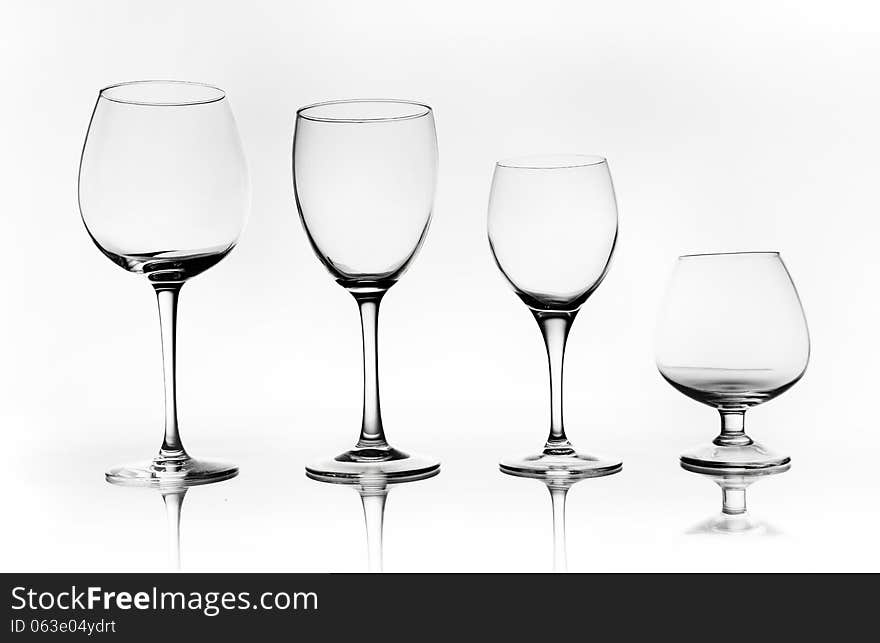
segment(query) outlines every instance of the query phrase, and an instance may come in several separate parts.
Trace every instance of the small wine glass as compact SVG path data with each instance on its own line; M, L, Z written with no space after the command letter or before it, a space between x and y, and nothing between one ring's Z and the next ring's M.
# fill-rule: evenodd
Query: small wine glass
M681 466L696 473L736 475L770 471L781 472L789 467L790 458L773 452L753 440L744 431L744 416L747 409L778 396L792 386L803 376L809 360L810 346L807 324L796 288L778 252L735 252L681 256L677 262L659 319L656 343L656 364L662 376L675 388L689 397L717 409L721 417L721 432L712 443L681 455Z
M489 202L488 229L489 243L499 269L535 317L543 335L549 360L551 409L550 433L543 450L537 454L502 460L500 470L513 475L542 478L548 476L597 477L621 471L622 462L576 451L567 438L563 424L563 362L566 340L572 323L580 308L605 277L617 241L618 221L616 199L607 163L603 157L584 155L546 155L524 157L498 162L495 169Z
M436 134L432 109L427 105L409 101L384 99L331 101L302 107L297 113L293 150L293 180L298 211L314 251L337 282L354 296L360 311L363 340L364 393L361 432L356 447L330 460L306 467L308 476L321 480L358 479L366 474L385 476L390 479L411 478L439 469L439 461L394 449L386 440L380 410L378 375L377 326L379 305L386 292L400 279L424 241L432 215L438 160Z
M150 462L111 468L105 476L112 483L135 486L191 485L215 482L236 476L238 467L224 462L190 457L182 445L178 424L176 397L176 335L178 294L186 281L220 262L235 246L249 210L250 190L247 167L236 124L224 91L206 84L180 81L138 81L109 86L100 91L89 126L80 162L78 192L81 216L91 239L108 258L126 270L145 276L157 295L161 329L165 395L165 436L158 455Z

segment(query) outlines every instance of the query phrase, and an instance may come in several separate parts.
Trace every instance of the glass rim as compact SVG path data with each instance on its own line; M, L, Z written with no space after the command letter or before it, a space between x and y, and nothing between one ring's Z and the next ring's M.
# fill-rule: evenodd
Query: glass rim
M99 97L108 101L123 104L150 107L178 107L202 105L218 102L226 98L226 92L222 89L210 84L194 81L159 79L148 79L122 82L107 86L99 90ZM208 90L212 94L190 100L141 100L127 99L112 95L114 90L135 86L147 86L150 85L156 86L161 85L181 85Z
M777 251L733 251L729 252L701 253L684 254L678 257L679 260L692 258L709 257L737 256L750 255L778 256L781 254Z
M558 154L538 154L513 157L497 161L496 166L509 169L536 170L550 170L569 169L602 165L607 163L605 156L589 154ZM552 158L557 160L551 162Z
M353 99L341 99L317 102L299 108L296 112L296 117L313 122L336 123L368 123L391 122L418 119L431 114L433 110L429 105L418 101L403 99L377 98L368 99L357 98ZM395 104L411 106L419 109L412 113L404 113L399 115L378 117L344 117L318 116L306 113L311 110L315 110L319 108L338 105L351 105L353 104Z

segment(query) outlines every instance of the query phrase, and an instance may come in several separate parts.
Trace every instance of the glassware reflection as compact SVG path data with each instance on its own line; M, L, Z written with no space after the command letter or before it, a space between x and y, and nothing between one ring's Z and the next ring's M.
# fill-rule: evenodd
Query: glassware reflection
M340 478L328 478L307 470L307 476L313 480L324 483L350 487L356 490L361 499L365 523L368 558L368 571L376 573L383 571L383 539L384 517L387 498L392 486L428 479L439 474L438 469L402 477L390 477L377 469L366 472L356 477Z
M370 572L381 572L383 568L383 538L384 516L386 501L389 491L387 481L383 476L379 476L374 479L367 479L356 485L356 489L361 499L364 515L367 541L368 561L368 568Z
M163 479L160 484L150 487L133 486L124 482L111 482L114 486L139 489L147 489L151 492L158 492L162 499L166 515L167 569L171 571L181 571L181 523L183 502L190 488L194 486L202 486L206 483L199 481L188 481L184 478L178 479Z
M551 499L553 522L553 540L554 544L553 567L553 572L567 572L567 556L566 533L565 514L567 493L570 488L577 480L573 481L567 480L563 481L551 479L544 481L550 494Z
M185 486L169 489L159 489L166 511L168 535L168 566L170 570L178 572L181 568L180 545L180 525L183 501L188 490Z
M538 480L547 487L551 500L553 535L553 572L567 572L566 507L566 501L568 492L573 485L581 481L590 479L594 476L548 476L542 477L526 476L510 473L502 469L502 473L519 477L525 477Z
M721 488L722 500L722 508L720 513L707 519L687 530L686 534L722 534L779 535L779 530L764 521L755 520L747 511L746 489L761 478L786 472L790 469L790 463L774 468L733 474L709 471L704 468L688 466L683 461L681 467L692 473L698 474L713 481Z

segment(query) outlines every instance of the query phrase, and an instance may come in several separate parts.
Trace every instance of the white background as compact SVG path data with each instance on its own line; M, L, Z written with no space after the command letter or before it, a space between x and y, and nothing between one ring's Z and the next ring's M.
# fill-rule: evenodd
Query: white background
M102 480L106 466L151 457L161 440L162 400L158 323L153 294L145 281L114 266L92 245L80 221L76 198L77 165L92 106L102 85L145 77L205 81L227 89L250 163L253 211L239 246L227 259L183 289L180 324L180 404L184 441L193 453L224 456L241 464L239 479L190 491L183 509L184 570L358 571L367 567L361 512L355 492L306 480L303 465L351 446L359 428L361 372L356 305L315 259L296 215L290 176L290 148L296 107L319 100L356 97L412 97L435 107L441 163L435 219L419 257L382 304L380 348L385 422L392 443L443 459L440 477L392 490L386 516L386 570L549 570L551 559L550 504L542 484L500 475L497 459L541 447L549 418L544 348L536 324L493 266L485 235L486 201L495 159L541 151L599 153L608 157L619 200L621 236L611 272L575 322L567 353L566 396L569 437L580 447L623 457L622 474L577 485L569 495L569 557L572 570L880 570L877 460L880 437L874 410L878 387L878 183L880 10L870 2L411 2L7 2L0 17L2 227L0 417L4 437L0 568L7 570L161 570L167 566L163 504L155 492L111 487ZM793 458L792 471L754 485L749 506L782 534L758 539L684 535L721 506L716 485L679 469L676 457L717 432L716 413L672 390L655 371L652 342L657 310L675 257L687 251L780 250L800 291L810 326L813 353L806 375L791 391L746 416L750 434Z

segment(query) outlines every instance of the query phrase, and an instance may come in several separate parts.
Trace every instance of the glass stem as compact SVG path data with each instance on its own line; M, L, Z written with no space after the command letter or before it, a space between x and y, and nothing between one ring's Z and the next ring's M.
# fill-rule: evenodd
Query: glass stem
M533 311L544 338L548 357L550 377L551 419L550 433L544 449L544 453L556 455L567 455L574 452L565 434L563 419L563 368L565 345L570 328L577 311L571 312L559 312Z
M154 285L157 295L161 330L165 399L165 435L158 459L164 461L171 459L184 459L188 457L180 439L177 414L176 389L176 336L178 296L183 282Z
M360 311L363 341L363 373L364 381L362 426L357 448L375 448L382 449L388 447L383 428L381 417L378 372L378 314L380 302L386 290L372 290L368 292L353 292Z
M370 572L381 572L383 568L383 529L385 505L388 491L383 485L381 488L361 488L360 493L363 507L367 537L368 559L368 568Z
M721 421L721 432L715 439L713 443L719 446L745 446L750 445L754 442L746 435L744 428L744 418L745 410L728 410L720 409Z
M551 497L553 520L554 557L553 572L563 572L567 571L566 531L565 524L565 504L569 486L548 485L548 489Z

